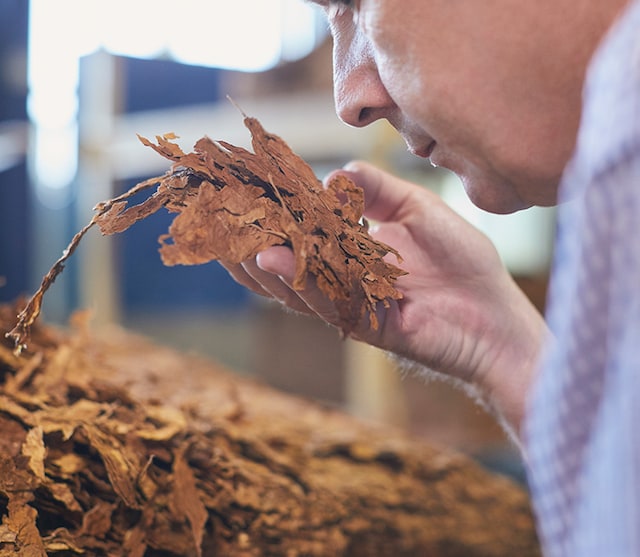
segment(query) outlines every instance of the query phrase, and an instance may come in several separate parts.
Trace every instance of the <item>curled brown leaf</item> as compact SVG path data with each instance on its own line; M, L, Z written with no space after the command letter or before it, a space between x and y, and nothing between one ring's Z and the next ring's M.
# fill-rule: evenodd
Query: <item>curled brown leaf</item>
M364 198L362 190L344 176L335 177L325 189L310 166L279 137L266 131L257 119L245 116L244 123L251 133L253 152L222 141L214 141L205 136L195 143L193 152L186 153L174 142L175 134L158 135L155 143L139 136L142 143L174 163L165 175L143 181L119 197L98 204L92 221L74 237L68 247L43 280L41 286L20 314L18 324L7 336L13 339L18 352L27 345L31 327L40 312L44 293L63 269L64 265L88 230L96 223L104 235L119 233L162 208L177 214L167 232L159 238L161 259L167 265L195 265L217 260L227 264L239 263L274 245L285 245L292 249L297 264L293 288L302 289L311 275L320 289L334 303L338 311L340 328L346 335L368 314L372 329L377 329L376 307L379 302L386 306L402 297L394 282L405 272L383 258L390 252L400 259L395 249L373 239L363 218ZM131 196L157 185L154 192L142 202L130 206Z

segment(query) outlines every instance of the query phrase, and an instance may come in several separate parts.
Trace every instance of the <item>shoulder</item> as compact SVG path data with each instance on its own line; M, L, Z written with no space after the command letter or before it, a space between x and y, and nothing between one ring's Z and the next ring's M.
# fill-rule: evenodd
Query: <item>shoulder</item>
M604 39L594 56L589 67L584 86L582 119L576 146L575 156L585 178L592 178L632 156L640 157L640 0L633 0Z

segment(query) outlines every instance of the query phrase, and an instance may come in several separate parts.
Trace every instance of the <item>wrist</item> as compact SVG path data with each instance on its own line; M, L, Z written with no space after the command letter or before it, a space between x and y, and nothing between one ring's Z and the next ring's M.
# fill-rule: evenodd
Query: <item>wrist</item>
M507 301L508 313L509 317L502 319L497 331L496 337L483 368L475 372L473 382L484 398L508 430L517 438L525 414L529 393L537 375L543 346L550 334L543 317L526 296L514 283L511 295Z

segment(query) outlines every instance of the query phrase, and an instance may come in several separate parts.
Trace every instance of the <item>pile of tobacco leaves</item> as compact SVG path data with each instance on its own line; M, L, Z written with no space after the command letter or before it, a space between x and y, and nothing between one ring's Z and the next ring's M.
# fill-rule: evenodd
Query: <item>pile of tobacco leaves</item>
M526 491L504 478L491 474L466 457L432 447L397 430L363 424L343 413L275 390L210 362L163 347L121 329L91 331L85 314L77 314L70 332L35 323L29 348L17 356L9 339L0 342L0 556L93 556L172 557L211 556L240 557L283 556L390 557L424 555L439 557L540 557L535 527ZM0 331L6 331L13 325L18 306L0 306Z

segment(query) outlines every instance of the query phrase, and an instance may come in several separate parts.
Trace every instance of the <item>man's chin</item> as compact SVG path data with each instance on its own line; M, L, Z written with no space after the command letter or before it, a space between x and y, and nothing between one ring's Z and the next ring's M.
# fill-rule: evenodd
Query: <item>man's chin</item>
M492 183L472 177L461 176L460 178L468 197L474 205L481 209L491 213L500 214L510 214L530 207L534 204L525 201L518 195L514 189L502 184Z

